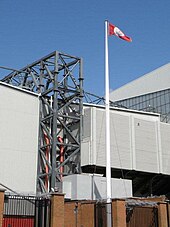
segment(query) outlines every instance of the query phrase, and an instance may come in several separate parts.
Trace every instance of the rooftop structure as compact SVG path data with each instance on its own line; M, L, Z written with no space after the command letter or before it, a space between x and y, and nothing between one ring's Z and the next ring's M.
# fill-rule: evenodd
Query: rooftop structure
M164 122L169 123L170 121L170 63L169 63L133 81L117 89L110 94L110 99L118 105L121 105L127 108L138 110L142 110L144 111L151 112L160 113L161 117L161 121Z

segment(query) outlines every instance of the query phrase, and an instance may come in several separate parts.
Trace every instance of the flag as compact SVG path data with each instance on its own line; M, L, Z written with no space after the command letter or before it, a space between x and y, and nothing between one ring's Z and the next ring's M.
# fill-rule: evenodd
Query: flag
M124 34L119 28L110 23L108 23L108 28L109 26L108 31L108 35L111 35L109 36L114 35L115 35L120 38L126 41L131 42L132 42L132 39Z

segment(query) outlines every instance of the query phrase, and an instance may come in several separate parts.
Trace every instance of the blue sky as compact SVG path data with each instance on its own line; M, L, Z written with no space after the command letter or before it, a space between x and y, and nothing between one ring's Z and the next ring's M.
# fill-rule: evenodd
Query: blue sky
M114 36L109 37L109 52L110 74L110 89L113 90L132 80L165 64L170 61L170 18L169 14L170 10L170 0L144 0L140 1L134 0L58 0L31 0L27 1L23 0L0 0L0 66L6 66L19 69L36 60L56 50L83 58L84 63L83 67L84 77L84 89L89 92L102 96L104 95L104 20L107 19L112 23L119 27L124 33L134 39L132 43L126 42ZM1 79L4 76L0 75Z

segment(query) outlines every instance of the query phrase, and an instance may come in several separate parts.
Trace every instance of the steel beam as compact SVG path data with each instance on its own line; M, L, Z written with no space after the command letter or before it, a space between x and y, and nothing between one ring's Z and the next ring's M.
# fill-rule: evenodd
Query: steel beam
M37 194L48 193L54 191L61 191L62 176L74 173L81 173L80 156L82 133L82 120L83 98L84 93L83 86L82 59L74 56L69 55L56 51L19 70L17 70L5 67L0 67L1 69L10 71L1 81L39 94L40 105L39 122L39 138L38 157L37 180ZM64 155L63 160L61 163L61 146L64 150ZM63 142L59 142L58 137L62 137Z

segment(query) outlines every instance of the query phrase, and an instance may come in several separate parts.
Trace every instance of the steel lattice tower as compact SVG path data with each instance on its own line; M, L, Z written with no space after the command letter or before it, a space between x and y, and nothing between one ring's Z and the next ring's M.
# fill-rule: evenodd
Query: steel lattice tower
M80 161L80 156L82 132L82 120L83 98L83 87L82 64L82 59L55 51L52 53L25 67L20 70L16 70L3 67L0 68L11 70L11 73L4 77L1 81L39 94L40 105L39 122L39 137L38 158L37 181L37 193L48 193L52 191L61 191L62 176L81 172Z

